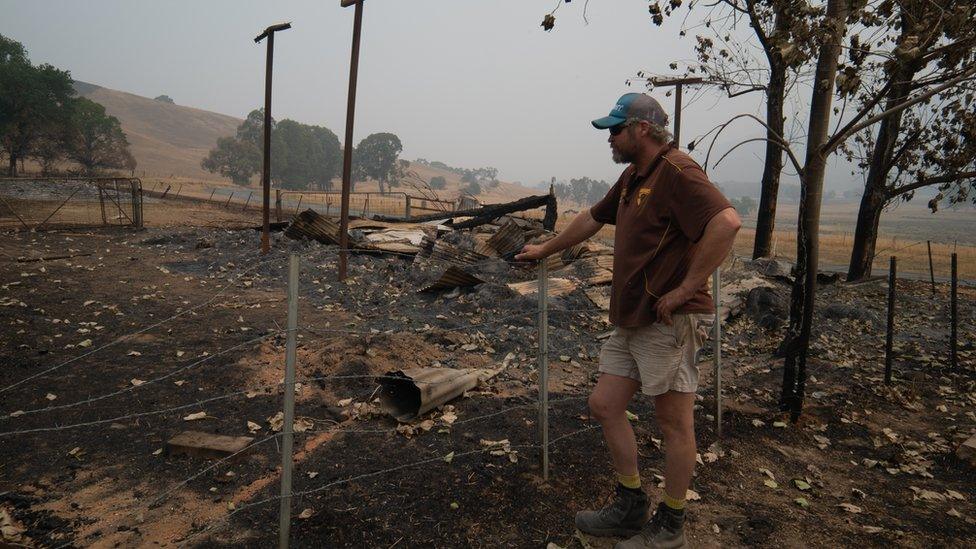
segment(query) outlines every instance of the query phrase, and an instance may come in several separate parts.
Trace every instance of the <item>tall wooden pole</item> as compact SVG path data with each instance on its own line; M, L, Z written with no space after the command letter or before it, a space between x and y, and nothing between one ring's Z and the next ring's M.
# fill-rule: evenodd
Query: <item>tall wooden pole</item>
M292 28L290 23L268 26L259 36L254 39L256 43L267 37L266 70L263 140L262 190L263 196L262 221L261 254L267 254L270 249L270 191L271 149L271 134L272 76L274 41L274 36L276 32Z
M266 63L266 79L265 92L263 146L262 187L263 198L262 223L261 254L267 254L270 249L270 223L269 219L270 197L270 165L271 143L271 107L272 85L272 74L274 39L274 33L268 33Z
M363 11L363 0L357 0L355 4L355 9L351 55L349 85L343 161L343 174L340 219L340 250L338 272L338 277L340 281L345 279L347 270L348 229L349 205L351 186L351 170L353 147L353 136L358 69ZM340 4L344 7L350 5L348 0L343 0Z

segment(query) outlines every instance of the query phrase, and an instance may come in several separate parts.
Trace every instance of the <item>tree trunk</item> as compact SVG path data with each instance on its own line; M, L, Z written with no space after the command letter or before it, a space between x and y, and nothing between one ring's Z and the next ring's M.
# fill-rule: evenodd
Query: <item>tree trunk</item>
M782 409L790 411L793 421L797 420L802 409L806 371L806 361L814 312L819 253L819 224L827 156L822 149L827 141L835 79L837 73L842 39L846 32L846 21L850 8L848 0L829 0L826 8L825 23L826 39L819 51L810 110L806 154L801 182L801 200L799 208L795 280L792 288L789 326L784 344L785 352L783 387L780 402Z
M900 110L880 122L858 215L847 277L848 282L864 279L871 275L881 213L890 198L887 188L888 176L892 167L896 144L901 131L903 110ZM894 84L890 88L886 103L885 110L893 108L906 100L910 92L910 86L917 72L913 65L906 64L888 76Z
M854 281L866 278L871 275L880 219L884 207L887 202L887 197L884 189L866 185L860 204L855 231L847 281Z
M784 125L783 106L785 99L786 75L786 66L778 50L773 47L766 52L770 68L770 77L766 94L767 102L766 123L769 127L766 132L767 138L763 172L761 182L761 191L754 242L753 259L770 256L771 252L779 186L783 163L783 148L768 141L770 140L781 141L784 137ZM785 23L784 18L777 15L775 35Z
M17 157L15 153L10 153L8 160L8 177L17 177Z

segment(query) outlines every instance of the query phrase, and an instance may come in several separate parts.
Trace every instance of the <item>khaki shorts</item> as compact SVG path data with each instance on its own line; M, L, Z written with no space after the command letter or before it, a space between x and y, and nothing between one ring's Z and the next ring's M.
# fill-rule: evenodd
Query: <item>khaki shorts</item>
M633 379L640 382L644 394L655 396L671 391L694 393L698 388L699 374L696 357L702 343L702 337L698 328L700 314L679 314L672 317L673 322L671 326L661 323L635 328L616 328L601 349L599 368L600 372Z

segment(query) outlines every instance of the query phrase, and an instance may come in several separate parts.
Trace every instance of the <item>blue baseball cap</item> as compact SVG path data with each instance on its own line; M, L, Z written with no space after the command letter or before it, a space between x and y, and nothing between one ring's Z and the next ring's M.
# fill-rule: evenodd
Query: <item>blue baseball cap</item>
M647 95L638 93L627 93L620 97L610 112L609 115L592 121L592 125L598 129L607 129L619 125L632 118L649 121L662 127L667 127L668 117L661 105L653 98Z

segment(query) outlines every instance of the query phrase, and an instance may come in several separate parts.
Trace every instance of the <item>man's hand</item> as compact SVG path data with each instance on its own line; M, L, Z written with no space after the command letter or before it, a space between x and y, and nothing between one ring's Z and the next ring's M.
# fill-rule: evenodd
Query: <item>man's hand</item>
M694 289L688 289L682 285L665 294L655 303L654 308L656 312L658 322L662 322L667 325L672 325L672 313L692 298L694 294Z
M526 244L520 253L515 256L515 261L529 261L542 259L548 256L544 249L544 245L540 244Z

